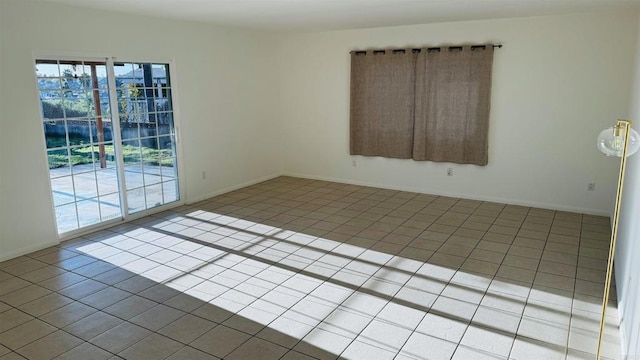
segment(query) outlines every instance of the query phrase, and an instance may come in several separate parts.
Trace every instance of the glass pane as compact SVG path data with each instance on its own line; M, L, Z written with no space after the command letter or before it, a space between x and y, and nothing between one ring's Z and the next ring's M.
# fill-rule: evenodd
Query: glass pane
M113 140L112 135L112 131L111 122L109 118L101 118L101 121L96 120L91 122L91 129L93 138L93 142L96 143L109 142Z
M118 189L118 176L116 169L105 169L103 170L96 171L96 176L98 185L99 195L102 196L113 193L117 193Z
M92 225L100 222L100 213L98 200L94 198L95 199L84 200L86 201L80 201L77 203L78 215L78 219L80 227Z
M137 188L139 189L127 190L127 201L130 214L131 213L139 212L140 211L145 210L145 197L144 188Z
M166 157L173 156L174 146L173 148L174 141L173 136L163 136L159 138L158 143L158 148L162 151L163 157Z
M123 141L122 152L125 165L129 163L137 163L142 161L141 149L139 146L139 140L130 140L128 141Z
M93 102L90 94L85 91L81 90L68 90L63 92L63 98L64 96L63 104L65 112L67 118L85 118L90 116L94 116L93 106Z
M153 184L159 183L162 181L161 177L160 168L158 165L150 163L144 163L143 165L144 177L144 182L146 186Z
M151 208L162 205L163 203L162 185L158 183L158 184L145 187L146 197L146 202L147 208Z
M92 145L91 150L93 157L93 164L95 170L100 170L109 168L110 166L113 168L115 164L114 160L113 151L113 145L103 145L102 146L98 145Z
M164 181L172 179L177 179L177 168L176 159L174 158L165 158L161 160L161 169L163 180Z
M171 99L167 96L170 96L170 89L163 88L161 93L159 92L156 93L156 97L155 102L156 107L155 108L157 112L167 112L172 110L172 108ZM157 96L159 95L162 94L162 98L158 98Z
M67 148L62 150L56 150L48 151L47 155L48 157L48 165L50 170L51 176L59 176L68 175L70 172L70 166L68 152ZM59 169L60 170L52 171L55 169Z
M178 184L177 181L169 181L167 182L163 182L162 185L163 185L164 203L168 203L179 200Z
M76 196L77 200L81 200L91 198L97 196L97 192L96 177L94 172L81 173L73 175L73 179L74 183Z
M127 189L132 189L144 186L143 178L142 173L143 175L142 168L142 164L134 164L130 165L125 165L124 173L126 185Z
M94 166L96 170L107 169L114 169L116 166L116 161L114 148L113 143L104 143L104 152L105 164L100 164L100 152L101 150L99 145L93 145L92 149L93 153L94 161ZM107 165L104 167L101 165Z
M38 78L37 81L39 90L57 89L61 89L61 82L59 78Z
M61 81L62 88L74 91L83 89L86 86L88 86L88 79L84 77L76 76L76 77L66 72L64 72Z
M107 118L111 116L110 104L110 100L109 96L108 91L100 89L100 95L101 113L103 117L107 117Z
M71 146L84 145L90 145L92 141L91 138L90 126L90 122L86 119L80 119L76 120L71 120L67 121L67 130L69 134L69 141Z
M150 162L154 161L157 163L158 156L158 152L157 147L158 139L154 137L150 138L142 139L141 138L140 143L142 145L141 149L142 157L143 161Z
M66 128L64 120L50 120L43 123L44 128L46 145L48 149L67 147L68 145L66 135Z
M96 73L98 80L98 87L102 89L105 89L105 93L108 86L106 66L107 65L96 65Z
M131 74L133 70L133 64L129 63L116 62L115 64L114 62L114 71L117 83L119 79L122 79L131 78Z
M154 119L154 121L152 122L146 123L140 125L140 137L144 138L145 137L152 137L157 135L157 126ZM154 117L155 119L155 115L154 113Z
M158 129L158 133L161 134L172 134L173 132L173 117L172 113L168 112L165 112L157 114L158 124L159 124Z
M62 92L56 91L42 91L41 94L41 107L43 119L65 119L65 111L63 110L62 99Z
M120 198L118 193L110 194L109 195L101 196L99 200L100 204L100 208L102 216L102 220L106 220L121 217L120 202Z
M54 205L58 206L66 204L73 203L75 200L72 178L69 176L62 176L64 177L55 178L51 179L52 192L53 196Z
M93 171L93 163L95 160L92 146L88 145L89 146L82 146L74 147L70 148L71 156L71 161L73 168L73 173L82 173L86 172Z
M78 228L78 222L76 212L76 208L75 203L61 206L55 206L56 219L59 233L64 233Z
M39 77L56 77L60 76L58 66L55 62L53 63L37 63L36 66L36 75Z
M122 140L137 139L139 136L139 123L132 119L127 116L123 117L121 113L120 119L121 135Z

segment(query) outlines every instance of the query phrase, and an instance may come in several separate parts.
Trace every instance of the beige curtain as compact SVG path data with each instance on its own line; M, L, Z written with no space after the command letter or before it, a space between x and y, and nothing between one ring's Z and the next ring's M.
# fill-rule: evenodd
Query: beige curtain
M440 51L422 49L417 58L416 73L415 114L413 159L468 164L486 165L488 161L488 135L493 47L488 45L483 48L466 46L455 48L442 47Z
M415 67L417 54L410 49L402 50L351 52L351 92L350 115L350 154L355 155L377 156L408 159L412 157L414 126L414 95Z

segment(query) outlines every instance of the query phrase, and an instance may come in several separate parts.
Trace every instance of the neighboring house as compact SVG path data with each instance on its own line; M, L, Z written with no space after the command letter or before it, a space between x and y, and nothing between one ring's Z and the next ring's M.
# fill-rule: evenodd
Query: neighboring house
M151 67L152 79L145 79L145 70L142 68L135 69L125 74L116 76L116 82L123 88L129 90L121 92L124 99L120 106L121 119L126 118L128 123L154 123L156 116L160 124L166 124L171 120L164 114L158 114L158 112L168 111L170 105L167 96L167 82L166 69L163 67Z

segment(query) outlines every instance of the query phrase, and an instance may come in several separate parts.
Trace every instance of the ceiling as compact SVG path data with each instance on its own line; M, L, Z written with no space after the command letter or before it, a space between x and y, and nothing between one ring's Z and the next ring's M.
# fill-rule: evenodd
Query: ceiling
M45 0L47 1L150 16L189 20L256 29L282 31L320 31L417 24L452 21L534 16L607 10L639 8L640 0L132 0Z

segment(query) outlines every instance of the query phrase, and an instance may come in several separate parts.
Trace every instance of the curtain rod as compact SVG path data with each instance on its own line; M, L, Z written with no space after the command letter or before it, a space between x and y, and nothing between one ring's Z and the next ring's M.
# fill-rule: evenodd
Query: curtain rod
M458 50L462 50L464 46L444 46L442 47L430 47L426 48L428 52L439 51L443 48L448 48L449 51ZM389 50L395 53L403 53L407 50L403 49L386 49L388 50L373 50L373 54L378 54L385 53L385 51ZM478 48L486 49L486 45L470 45L471 50L480 49ZM358 54L356 55L366 54L366 51L353 51L349 53ZM410 50L414 53L418 53L421 52L421 48L413 48ZM501 44L492 44L491 46L494 48L501 48L504 46Z

